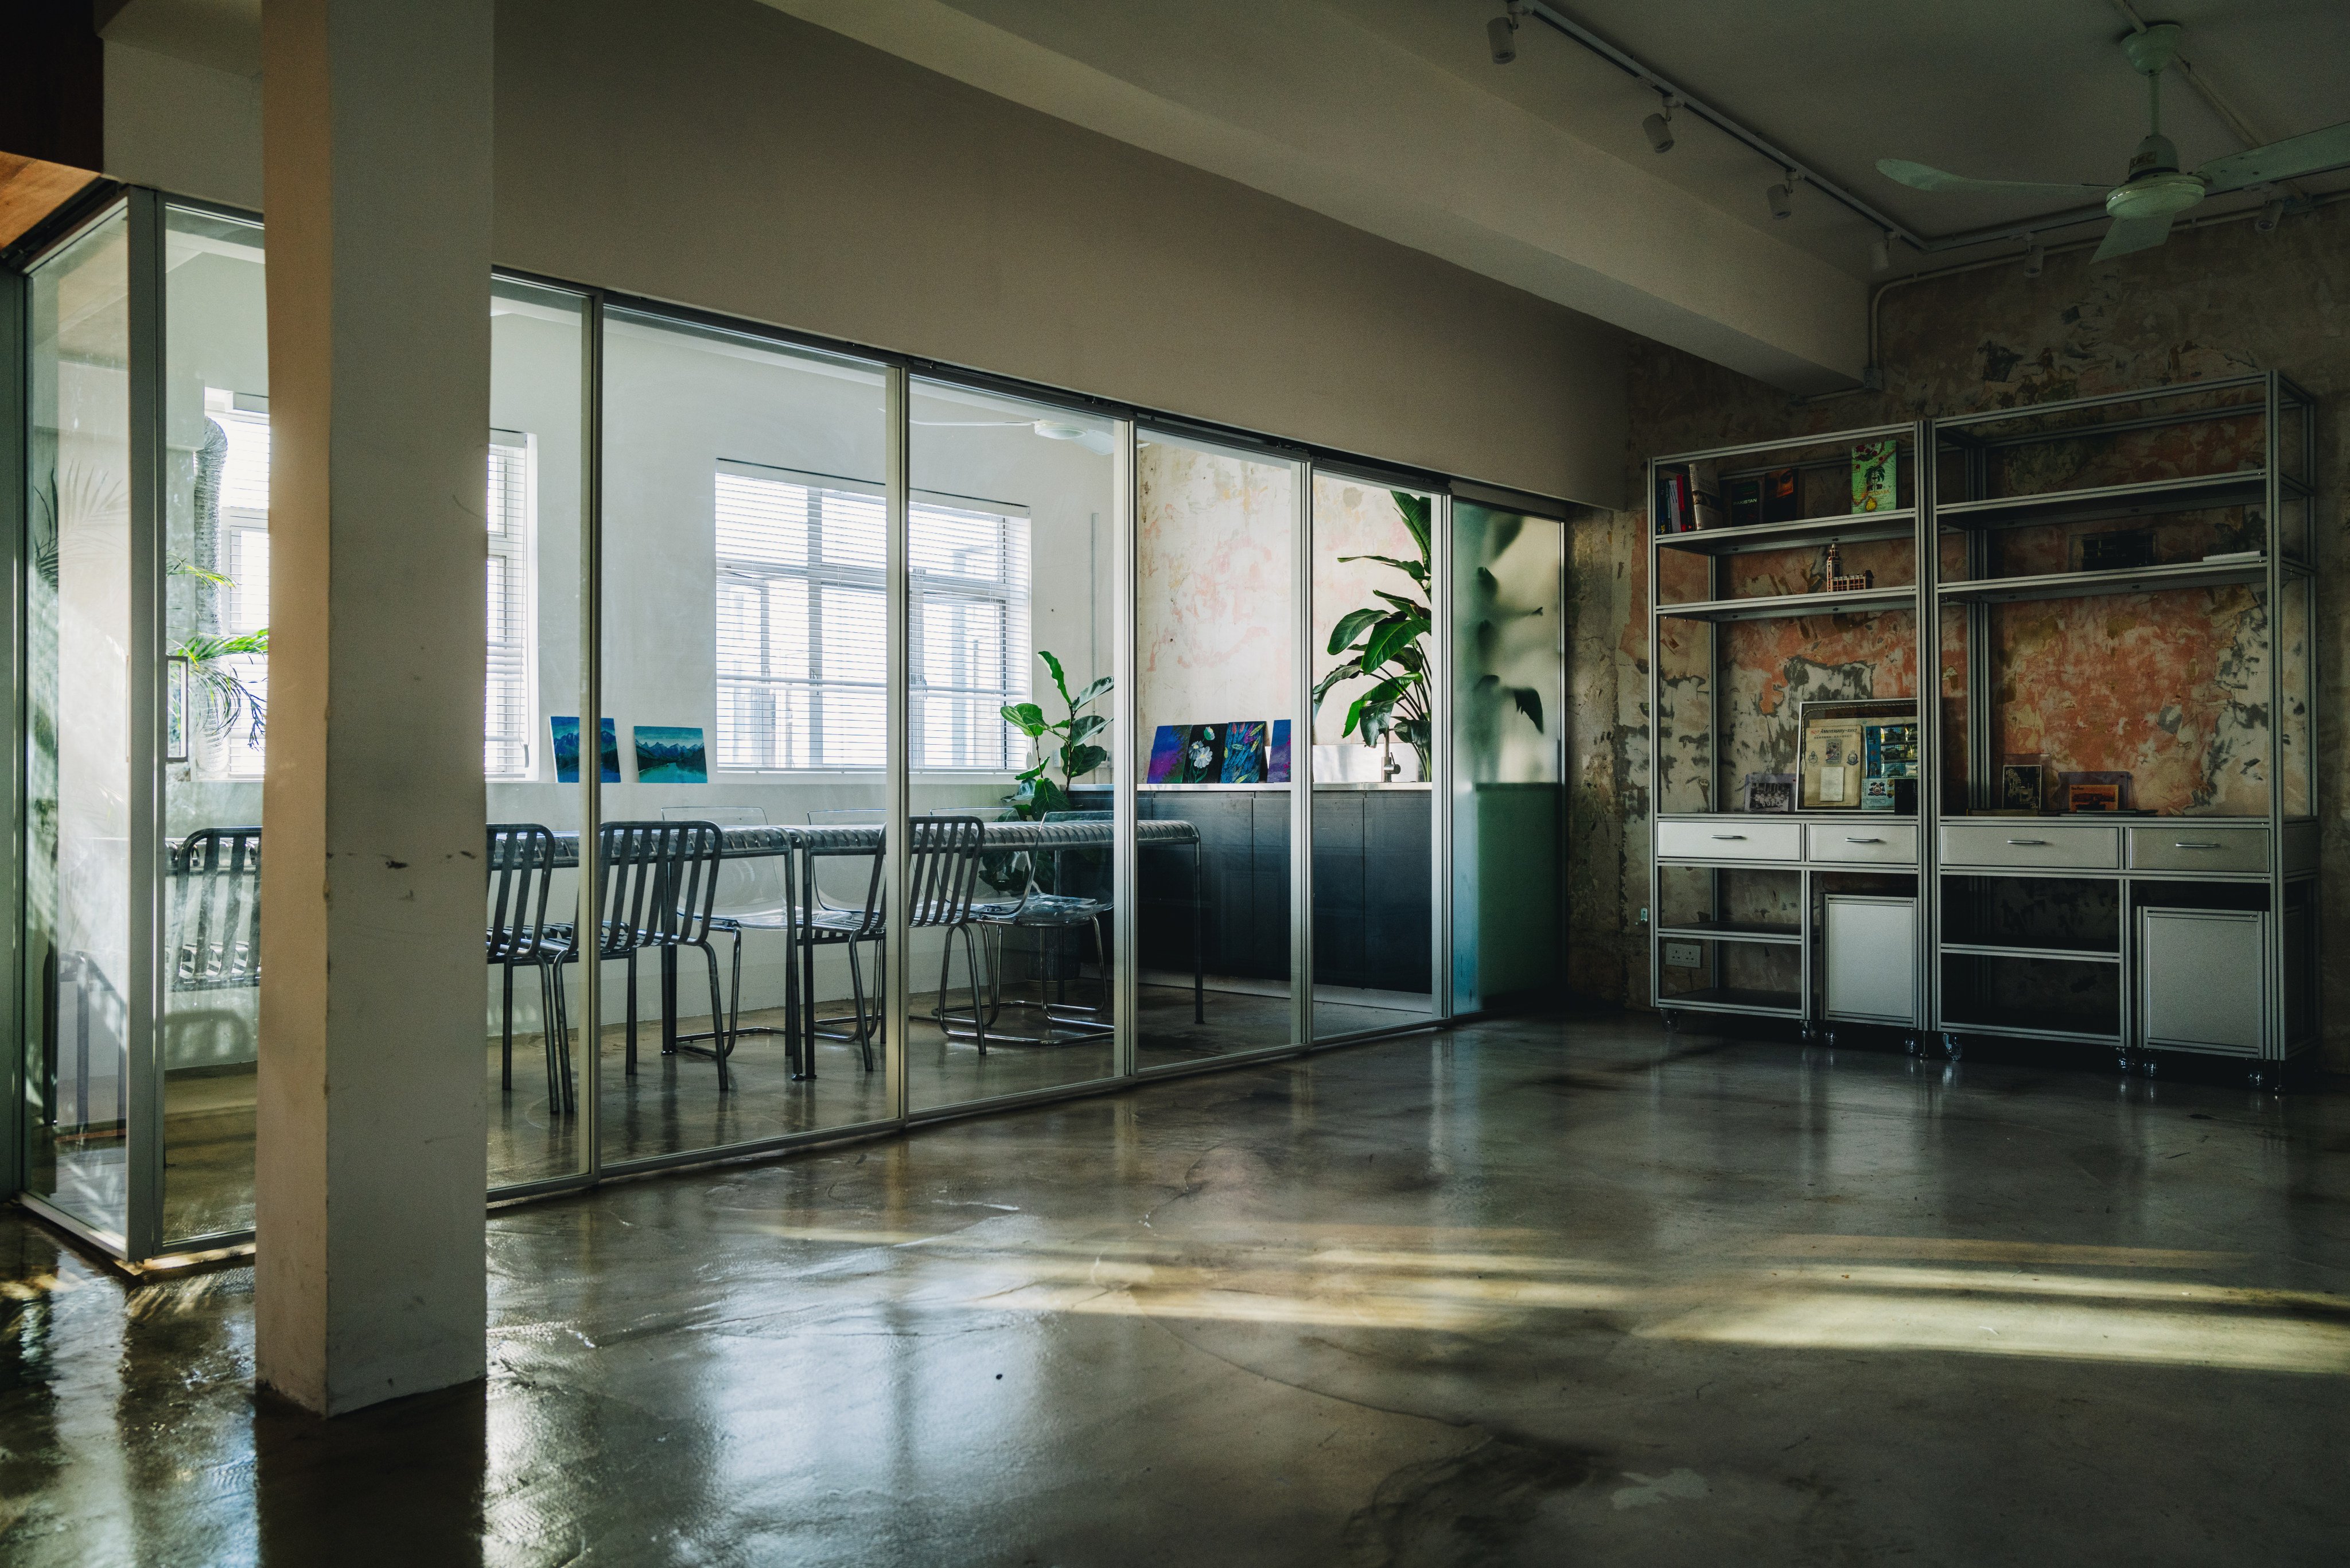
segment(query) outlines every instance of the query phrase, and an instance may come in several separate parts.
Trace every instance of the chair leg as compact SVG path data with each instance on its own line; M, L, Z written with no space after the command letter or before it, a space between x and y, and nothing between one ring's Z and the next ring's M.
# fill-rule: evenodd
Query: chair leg
M707 961L712 1005L712 1047L721 1093L727 1092L731 1086L731 1075L728 1059L732 1049L732 1034L722 998L719 963L712 945L705 940L696 944L703 952Z
M502 1088L510 1093L513 1086L512 1057L513 1051L514 964L509 962L503 964L502 1081Z
M564 1088L559 1055L567 1043L561 1041L556 1033L554 1006L548 979L548 965L536 964L541 992L543 1059L546 1075L548 1102L551 1114L560 1114L564 1107ZM512 969L509 965L507 980L511 987Z
M980 1056L986 1054L986 1021L981 1011L981 984L977 941L971 924L966 921L959 928L965 941L967 968L971 982L975 1044ZM953 931L949 930L947 938L950 951Z
M852 981L852 998L857 1024L855 1038L859 1048L863 1068L868 1073L872 1071L871 1054L868 1041L868 1016L861 978L861 970L857 954L858 942L851 940L847 945ZM887 986L885 978L881 983Z
M632 950L626 955L626 1075L632 1077L638 1074L638 971L636 951Z
M561 1072L564 1111L567 1113L577 1112L577 1096L576 1078L570 1054L571 1043L562 964L558 962L546 967L549 972L548 983L556 1023L556 1059Z

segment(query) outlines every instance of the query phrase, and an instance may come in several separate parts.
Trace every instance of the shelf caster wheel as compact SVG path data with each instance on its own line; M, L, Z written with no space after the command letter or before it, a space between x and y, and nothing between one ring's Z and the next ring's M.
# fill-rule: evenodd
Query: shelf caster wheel
M2159 1064L2158 1058L2150 1055L2144 1059L2140 1064L2140 1071L2145 1077L2151 1079L2158 1075Z
M2133 1061L2126 1053L2116 1056L2116 1069L2126 1078L2133 1070Z
M1837 1037L1835 1032L1832 1030L1822 1031L1821 1038L1828 1049L1834 1050L1837 1043Z
M1915 1035L1905 1037L1905 1052L1908 1056L1916 1057L1923 1054L1923 1048L1919 1040Z
M1963 1043L1960 1037L1954 1033L1945 1033L1943 1039L1945 1052L1949 1060L1954 1062L1961 1060L1963 1055Z
M1677 1032L1679 1026L1679 1014L1669 1010L1661 1012L1661 1019L1664 1029L1669 1033Z

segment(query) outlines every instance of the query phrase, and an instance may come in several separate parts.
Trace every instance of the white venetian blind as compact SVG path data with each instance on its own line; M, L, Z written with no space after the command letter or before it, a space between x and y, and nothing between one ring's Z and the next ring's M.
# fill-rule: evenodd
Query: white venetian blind
M880 494L837 482L728 462L716 474L719 766L749 769L880 767L886 749L886 509ZM998 709L1026 695L1029 576L1026 517L918 498L910 509L911 701L908 718L913 766L1003 771L1019 765L1024 742L1002 720Z
M486 515L486 656L484 766L488 778L528 778L532 773L532 747L535 735L532 551L531 453L529 438L515 432L494 431L489 450Z

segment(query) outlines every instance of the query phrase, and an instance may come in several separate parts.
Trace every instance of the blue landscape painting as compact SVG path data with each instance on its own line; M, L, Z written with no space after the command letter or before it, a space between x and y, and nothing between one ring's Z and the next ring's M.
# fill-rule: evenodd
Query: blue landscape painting
M700 727L638 726L633 728L638 778L640 783L707 783L707 774L703 732Z
M575 716L549 716L557 783L577 783L579 779L579 720ZM621 779L615 720L608 718L600 720L599 773L601 783L619 783Z

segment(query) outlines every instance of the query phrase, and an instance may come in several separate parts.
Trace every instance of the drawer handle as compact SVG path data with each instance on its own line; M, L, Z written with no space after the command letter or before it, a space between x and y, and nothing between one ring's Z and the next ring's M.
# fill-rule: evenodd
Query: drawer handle
M2218 849L2223 847L2220 844L2214 842L2194 841L2178 841L2174 844L2174 848L2184 849Z
M2023 839L2014 838L2010 838L2006 840L2008 846L2045 846L2048 841L2033 838Z
M1847 836L1846 842L1851 844L1872 845L1883 844L1887 841L1880 837L1865 837Z
M1716 834L1711 836L1714 839L1723 841L1743 841L1747 836L1736 834Z

